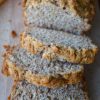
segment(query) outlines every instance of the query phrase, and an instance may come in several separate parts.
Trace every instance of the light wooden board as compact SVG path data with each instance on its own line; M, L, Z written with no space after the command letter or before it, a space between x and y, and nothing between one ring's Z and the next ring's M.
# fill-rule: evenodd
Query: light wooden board
M14 39L12 38L10 34L12 30L14 30L18 33L17 34L23 31L24 30L23 23L22 12L22 8L20 4L21 0L7 0L4 5L0 6L0 66L1 64L0 70L2 66L2 59L1 55L3 54L3 50L4 50L2 46L2 45L6 43L13 44L17 44L18 40L18 38ZM87 65L86 68L86 72L85 74L87 79L89 91L90 96L90 100L100 100L100 53L99 53L96 60L94 64L90 65ZM0 73L0 100L7 100L7 96L9 95L11 89L12 81L10 78L7 78ZM97 14L95 20L93 24L92 32L88 34L99 47L100 47L100 11L97 6Z

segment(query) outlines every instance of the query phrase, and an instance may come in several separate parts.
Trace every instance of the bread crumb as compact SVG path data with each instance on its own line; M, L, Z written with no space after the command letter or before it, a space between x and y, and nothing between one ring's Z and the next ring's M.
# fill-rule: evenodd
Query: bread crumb
M11 35L13 38L17 37L17 33L13 30L12 29Z

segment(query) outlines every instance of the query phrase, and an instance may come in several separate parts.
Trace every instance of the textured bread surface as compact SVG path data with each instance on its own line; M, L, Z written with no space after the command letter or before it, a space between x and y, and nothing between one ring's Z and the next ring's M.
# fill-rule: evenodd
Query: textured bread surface
M42 2L37 4L38 0L37 1L35 0L36 1L32 0L33 1L28 0L26 3L26 5L24 5L24 12L25 24L28 26L34 26L46 28L58 30L60 30L71 33L76 34L81 34L88 31L89 30L91 26L87 21L88 20L85 20L79 16L75 14L71 11L70 10L69 8L66 8L66 10L63 9L58 6L54 6L56 5L54 4L53 3L49 1L50 2L44 2L45 0Z
M76 12L75 13L80 15L81 17L87 19L90 23L93 19L95 14L95 0L68 0L68 5L72 11ZM67 0L65 0L65 1L66 1Z
M68 85L63 87L52 89L44 87L40 87L40 86L38 87L27 82L23 80L24 81L21 81L17 83L14 84L16 85L14 85L8 100L89 100L87 91L85 90L86 86L84 83L80 83L73 85Z
M72 13L76 13L74 14L78 15L83 18L89 21L92 21L93 17L94 19L95 11L95 0L24 0L24 8L25 6L28 7L30 5L34 5L35 6L41 4L42 2L46 2L49 3L47 2L54 4L56 6L61 8L66 11L68 7L72 12Z
M94 60L94 58L98 50L97 46L92 43L91 39L85 36L80 36L66 33L61 31L57 31L48 29L32 27L33 28L28 28L27 27L26 32L21 33L20 40L21 47L26 49L32 53L34 54L43 50L44 50L43 57L51 60L51 59L55 58L59 59L58 58L66 60L69 62L75 63L88 64L93 62Z
M27 52L23 49L16 48L11 54L6 53L6 55L4 59L3 73L6 75L9 75L13 77L15 81L16 80L22 80L24 79L31 83L35 84L36 85L46 86L51 88L64 86L64 85L68 84L72 84L77 83L81 81L83 77L84 70L83 66L75 64L72 64L65 61L61 61L57 60L53 61L50 61L46 59L43 59L40 54L33 55Z

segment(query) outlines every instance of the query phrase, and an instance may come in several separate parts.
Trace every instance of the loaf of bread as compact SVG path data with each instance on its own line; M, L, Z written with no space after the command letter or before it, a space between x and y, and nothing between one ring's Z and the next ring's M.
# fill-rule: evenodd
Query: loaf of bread
M34 55L29 53L25 50L20 48L15 48L9 55L9 51L6 52L4 57L4 61L3 72L5 75L9 75L13 77L14 80L22 80L24 79L31 83L35 84L36 85L45 86L51 88L59 87L63 86L67 84L72 84L77 83L81 81L83 77L84 70L83 66L75 64L72 64L65 61L58 61L60 60L50 61L42 58L41 53L42 55L42 52L38 54Z
M21 47L26 49L32 53L34 54L38 52L43 51L43 57L50 60L55 59L67 60L69 62L75 63L88 64L92 63L94 60L94 58L96 54L98 49L97 50L97 46L95 46L89 38L85 36L82 36L70 34L64 32L58 31L47 29L41 28L31 27L26 29L26 32L23 32L20 37L21 37L20 42L21 40Z
M86 90L86 85L82 83L83 82L73 85L68 85L63 87L52 89L44 87L39 86L39 87L36 86L27 82L28 81L22 80L24 81L16 82L14 85L10 95L8 99L9 100L89 100L88 94Z
M73 13L74 12L69 10L71 9L67 8L65 9L67 10L62 9L61 7L57 6L53 3L51 2L53 1L57 2L54 0L49 0L51 1L47 0L27 0L25 4L24 2L24 16L25 22L28 27L30 26L34 26L46 28L57 30L58 30L75 34L81 34L88 31L89 30L91 26L87 21L88 20L86 20L82 18L77 14L77 15ZM43 1L50 1L48 2L41 2ZM39 2L41 3L36 3Z

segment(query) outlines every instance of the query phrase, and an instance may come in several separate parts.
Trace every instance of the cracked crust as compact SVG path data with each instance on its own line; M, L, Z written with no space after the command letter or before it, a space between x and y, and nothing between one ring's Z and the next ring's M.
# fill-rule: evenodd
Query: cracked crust
M4 56L4 64L3 69L2 71L4 75L13 77L14 80L22 80L24 79L31 83L32 83L39 86L45 86L51 88L59 87L63 86L67 84L74 84L80 82L82 80L84 72L84 69L80 69L80 70L74 72L74 71L69 73L60 75L60 74L57 76L43 75L39 74L35 74L30 71L26 70L24 70L24 69L17 66L16 65L16 64L11 62L8 58L9 57L9 53L6 53L6 56Z
M55 5L60 7L65 10L66 10L66 9L68 6L70 10L77 15L81 16L83 18L89 22L92 22L93 19L96 11L95 10L95 0L30 0L32 1L28 0L23 0L23 7L25 7L31 4L32 5L36 5L42 2L49 2L55 4Z
M51 89L50 88L42 87L39 86L39 87L36 86L31 84L24 80L20 81L14 82L14 84L12 88L10 96L9 95L8 100L16 100L21 98L21 99L25 98L29 98L29 100L42 100L44 98L45 100L49 99L52 100L50 99L54 100L54 98L56 99L57 97L57 100L68 100L66 99L70 100L77 98L79 100L89 100L88 92L87 90L87 86L85 81L81 81L80 83L73 85L68 85L63 87ZM24 93L25 96L23 96L23 92ZM34 91L34 96L32 96L33 94ZM52 95L53 92L53 97ZM22 92L20 92L21 90Z
M77 50L71 47L70 46L66 48L53 45L47 46L44 44L35 39L29 35L24 33L21 33L20 37L20 41L21 47L25 49L34 54L43 50L44 51L43 54L43 58L49 59L50 60L58 58L64 59L68 61L68 62L77 63L84 64L88 64L93 63L95 55L97 54L98 48L96 47L97 48L87 49L83 49L85 48L78 50Z

